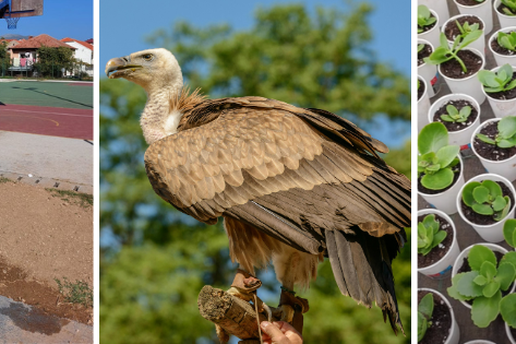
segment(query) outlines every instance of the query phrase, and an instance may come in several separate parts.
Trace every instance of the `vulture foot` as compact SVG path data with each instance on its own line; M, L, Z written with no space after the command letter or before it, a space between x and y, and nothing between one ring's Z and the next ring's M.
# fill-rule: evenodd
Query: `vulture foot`
M261 287L262 283L259 279L243 270L239 269L238 270L230 289L226 292L229 294L248 302L257 302L258 310L260 313L264 311L266 312L268 321L272 321L272 311L256 294L257 289Z
M309 308L308 300L300 297L296 297L294 292L282 287L280 302L278 308L277 307L274 315L280 318L280 320L285 321L291 324L301 333L303 325L303 316L302 314L307 312Z
M215 324L216 329L216 333L220 343L223 344L224 344L228 343L230 338L228 333L221 327L219 325Z

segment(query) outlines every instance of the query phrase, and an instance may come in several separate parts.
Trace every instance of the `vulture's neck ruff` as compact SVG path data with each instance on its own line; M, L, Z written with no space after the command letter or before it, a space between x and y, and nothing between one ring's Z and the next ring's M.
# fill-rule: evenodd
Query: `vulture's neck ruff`
M199 94L200 88L190 93L189 87L185 87L178 90L170 90L167 92L157 92L152 95L149 94L147 103L141 117L140 122L146 141L149 145L162 138L176 133L181 120L184 114L196 105L204 100L206 97Z
M176 59L167 49L151 49L139 52L120 58L116 58L109 61L106 67L106 72L110 78L124 78L143 87L147 93L147 103L141 116L140 123L146 141L149 145L162 138L176 133L182 117L186 111L205 98L198 95L198 90L189 95L188 89L183 89L183 82L181 69Z

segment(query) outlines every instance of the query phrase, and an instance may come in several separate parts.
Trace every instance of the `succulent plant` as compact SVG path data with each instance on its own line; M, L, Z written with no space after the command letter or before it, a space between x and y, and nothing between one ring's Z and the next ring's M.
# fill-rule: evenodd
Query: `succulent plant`
M494 221L499 221L506 217L511 207L511 201L509 196L503 196L502 190L499 184L490 180L485 180L481 182L473 181L465 185L462 194L462 201L475 212L482 215L493 215Z
M446 232L440 229L440 224L436 219L434 214L430 214L424 217L423 221L418 223L418 253L423 255L427 255L431 250L442 242L446 238L447 234Z
M432 323L430 320L433 314L434 304L433 294L428 292L421 300L418 306L418 342L422 340L428 329Z

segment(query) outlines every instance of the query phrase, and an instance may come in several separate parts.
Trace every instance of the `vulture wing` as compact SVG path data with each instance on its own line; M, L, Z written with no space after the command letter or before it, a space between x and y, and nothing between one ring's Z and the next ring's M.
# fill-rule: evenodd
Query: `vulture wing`
M214 224L221 215L245 223L299 250L314 254L322 253L329 257L336 280L341 292L370 307L374 300L382 309L396 333L396 322L403 329L399 318L394 290L391 262L406 239L403 228L410 225L410 182L388 166L379 158L376 152L387 152L386 147L350 122L326 111L315 109L303 109L281 102L259 97L244 97L202 101L183 115L177 134L166 137L152 144L145 153L145 166L152 185L157 194L180 210L203 222Z

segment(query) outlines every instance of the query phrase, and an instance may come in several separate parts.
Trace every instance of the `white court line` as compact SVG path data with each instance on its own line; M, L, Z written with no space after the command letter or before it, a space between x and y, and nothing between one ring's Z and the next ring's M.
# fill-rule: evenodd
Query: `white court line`
M12 112L19 112L35 114L46 114L62 116L84 117L88 117L93 118L93 113L90 115L71 114L63 113L57 113L46 111L35 111L16 109L10 109L7 111ZM2 114L2 110L0 107L0 114Z

